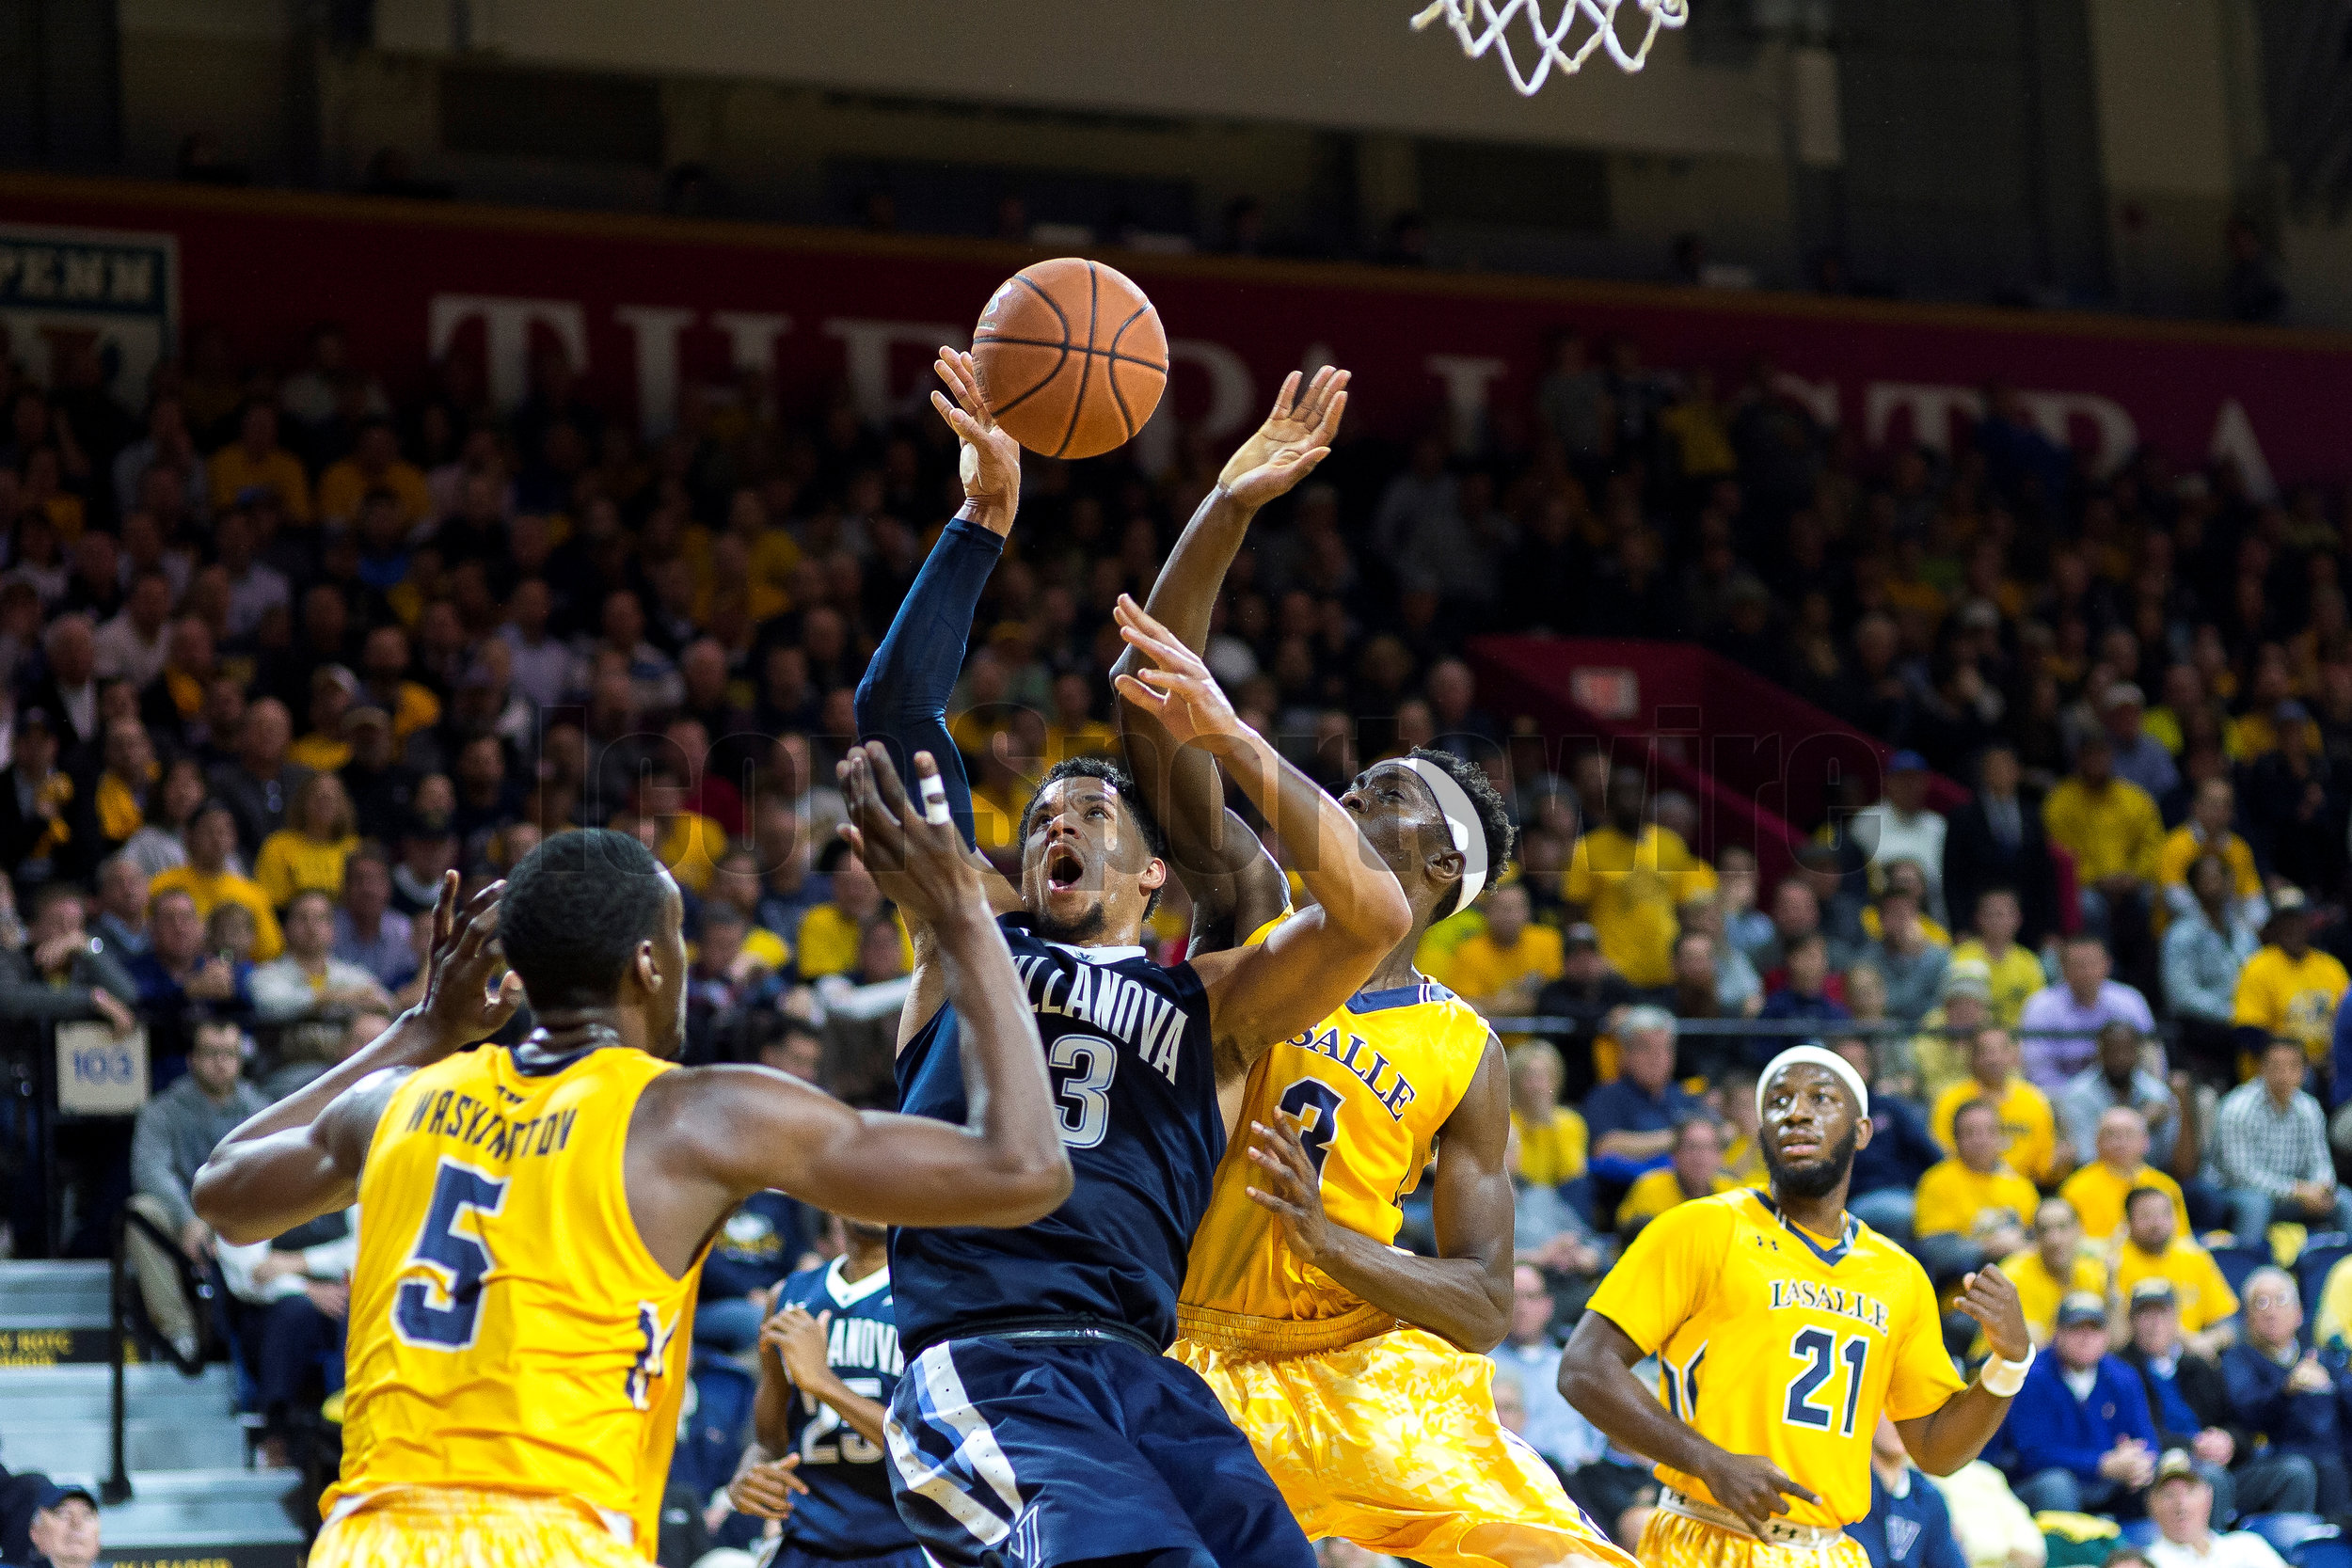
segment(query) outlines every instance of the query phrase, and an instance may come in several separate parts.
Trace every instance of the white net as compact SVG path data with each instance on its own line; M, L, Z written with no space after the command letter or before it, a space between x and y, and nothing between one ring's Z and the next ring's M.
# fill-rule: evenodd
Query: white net
M1480 58L1499 45L1513 85L1521 95L1534 95L1554 69L1572 75L1597 50L1604 50L1618 66L1629 72L1640 71L1661 28L1679 28L1687 22L1689 0L1633 0L1646 20L1638 41L1629 48L1616 31L1621 0L1559 0L1562 8L1555 23L1545 22L1542 0L1436 0L1411 20L1417 32L1441 20L1451 28L1470 58ZM1534 58L1526 68L1518 59L1510 29L1521 18ZM1588 25L1576 39L1580 20Z

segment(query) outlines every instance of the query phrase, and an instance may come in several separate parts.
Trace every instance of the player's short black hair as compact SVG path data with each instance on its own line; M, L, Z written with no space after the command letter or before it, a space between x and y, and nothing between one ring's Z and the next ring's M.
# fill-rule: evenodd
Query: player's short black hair
M1407 755L1439 767L1462 787L1478 813L1487 853L1486 890L1497 886L1512 858L1518 836L1508 807L1482 768L1449 752L1426 747L1413 749ZM1434 911L1434 917L1441 919L1457 911L1460 888L1458 882Z
M1046 789L1057 782L1077 776L1101 780L1116 791L1120 803L1141 834L1152 857L1166 861L1167 844L1164 829L1152 812L1143 802L1131 773L1120 764L1100 756L1086 755L1063 759L1048 769L1024 807L1016 837L1016 850L1024 846L1038 804ZM1152 889L1147 896L1146 919L1156 910L1163 889Z
M665 907L662 867L647 847L634 836L605 829L566 832L547 839L526 855L510 875L501 906L499 933L509 965L521 977L533 1008L589 1006L612 1001L638 945L656 933Z

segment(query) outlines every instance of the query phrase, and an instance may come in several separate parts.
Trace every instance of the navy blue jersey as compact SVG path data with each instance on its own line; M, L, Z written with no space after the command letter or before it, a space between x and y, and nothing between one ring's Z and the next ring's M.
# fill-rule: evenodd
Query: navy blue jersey
M796 1390L789 1402L790 1451L802 1456L798 1473L809 1488L784 1523L784 1537L789 1544L831 1559L878 1556L914 1544L893 1502L893 1484L882 1448L860 1435L832 1408ZM828 1364L850 1391L890 1406L903 1369L894 1311L891 1274L886 1267L851 1283L843 1281L840 1260L801 1272L786 1280L776 1307L799 1306L812 1315L830 1311Z
M1190 1240L1205 1212L1226 1140L1216 1090L1205 990L1190 964L1160 968L1135 947L1081 948L1045 941L1029 932L1025 914L1000 920L1041 1036L1074 1180L1071 1196L1053 1214L1019 1230L958 1227L895 1230L890 1241L899 1328L910 1358L935 1341L994 1330L1105 1325L1167 1348L1176 1333L1175 1307ZM960 1123L967 1117L957 1019L945 1006L898 1056L897 1070L901 1111Z

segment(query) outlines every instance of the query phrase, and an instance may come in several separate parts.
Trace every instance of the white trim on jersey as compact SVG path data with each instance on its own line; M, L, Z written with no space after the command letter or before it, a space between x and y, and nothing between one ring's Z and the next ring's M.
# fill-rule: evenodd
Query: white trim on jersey
M960 1486L955 1471L965 1470L986 1483L1015 1519L1024 1507L1010 1462L970 1401L952 1360L949 1343L943 1342L927 1349L907 1371L919 1379L917 1406L929 1420L956 1433L959 1445L945 1461L931 1465L896 1416L884 1424L892 1458L905 1487L933 1503L986 1546L996 1546L1010 1535L1012 1526Z
M846 1257L836 1257L829 1266L825 1277L826 1291L835 1305L845 1308L854 1306L878 1292L889 1291L890 1272L887 1264L853 1282L843 1279Z
M1048 942L1047 945L1074 956L1088 963L1101 965L1112 964L1147 956L1145 948L1136 945L1083 947L1057 942Z

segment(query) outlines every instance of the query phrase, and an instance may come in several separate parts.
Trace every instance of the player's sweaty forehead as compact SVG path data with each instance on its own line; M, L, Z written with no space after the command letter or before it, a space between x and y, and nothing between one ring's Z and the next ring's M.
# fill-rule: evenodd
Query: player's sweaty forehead
M1089 775L1073 775L1053 781L1041 788L1032 802L1023 836L1033 837L1057 814L1071 814L1082 819L1087 807L1100 803L1110 807L1111 831L1116 833L1125 802L1115 782Z
M1860 1108L1847 1085L1833 1072L1818 1064L1799 1061L1775 1070L1762 1086L1765 1117L1785 1116L1812 1096L1825 1091L1851 1117L1859 1117Z
M1352 789L1363 797L1368 815L1391 815L1404 821L1443 825L1443 813L1429 784L1415 770L1395 760L1386 760L1362 770L1353 783Z

